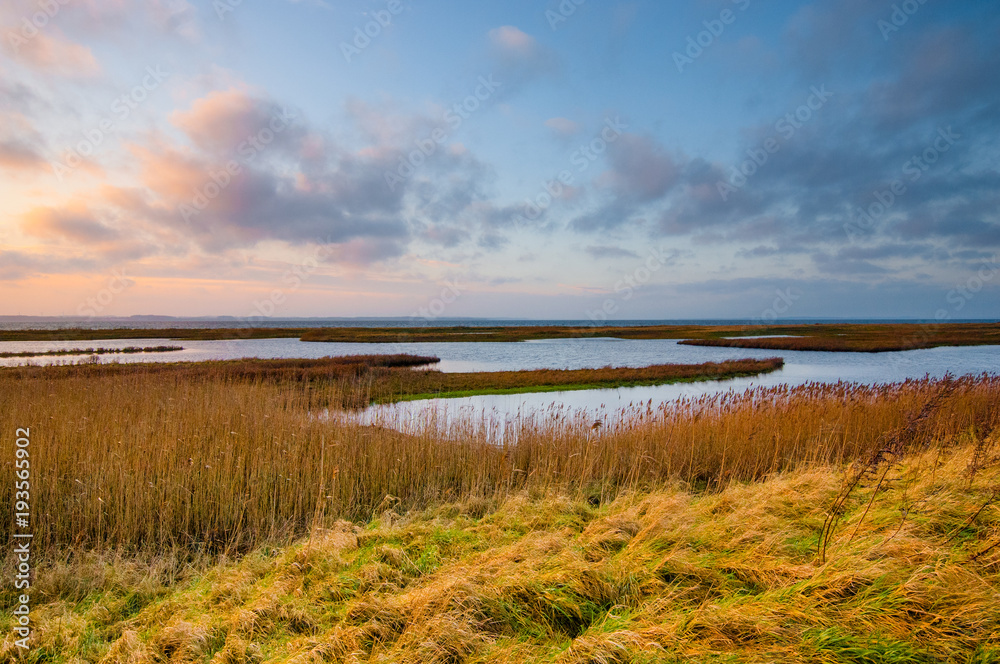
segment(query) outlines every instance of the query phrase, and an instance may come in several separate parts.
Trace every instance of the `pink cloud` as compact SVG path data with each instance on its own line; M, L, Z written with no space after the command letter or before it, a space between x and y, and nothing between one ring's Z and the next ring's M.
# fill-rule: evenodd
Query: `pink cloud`
M35 208L24 216L23 230L30 235L45 238L61 238L74 243L91 244L99 244L115 240L119 235L118 231L106 225L97 219L86 206L72 204L61 209L46 207Z
M233 88L223 91L215 91L195 101L189 111L177 111L171 115L171 122L186 133L193 142L200 147L215 150L232 150L249 135L257 132L262 124L266 125L269 116L263 102L250 96L246 91Z
M555 117L545 121L545 126L551 129L557 134L561 136L570 136L580 132L580 124L563 117Z
M535 39L514 26L503 26L492 30L488 34L489 38L492 44L502 50L512 54L517 54L523 56L531 56L538 47Z
M40 30L28 31L22 28L13 29L2 42L5 50L14 58L33 68L57 75L72 77L93 77L100 73L101 68L90 48L74 42L64 37L54 26Z

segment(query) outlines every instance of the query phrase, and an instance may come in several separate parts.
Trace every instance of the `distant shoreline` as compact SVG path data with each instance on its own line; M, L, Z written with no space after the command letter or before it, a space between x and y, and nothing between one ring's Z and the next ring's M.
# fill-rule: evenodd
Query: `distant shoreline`
M153 347L98 348L74 349L65 349L38 351L0 352L0 358L22 358L83 355L126 354L154 353L178 351L184 350L179 346L157 346Z
M296 327L188 328L42 329L0 330L0 341L77 341L123 339L221 340L296 338L306 342L372 343L515 342L551 339L613 338L624 339L677 339L683 344L779 350L842 352L884 352L953 346L1000 345L1000 323L933 322L929 323L845 323L777 324L765 326L682 324L592 326L588 325L456 325L445 327Z

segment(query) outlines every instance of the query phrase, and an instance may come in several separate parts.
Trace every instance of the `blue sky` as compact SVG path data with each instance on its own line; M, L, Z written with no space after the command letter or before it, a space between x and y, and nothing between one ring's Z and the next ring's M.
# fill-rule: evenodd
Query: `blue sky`
M994 1L924 2L701 0L686 2L337 2L333 0L13 0L0 10L0 314L53 315L497 316L539 318L770 318L774 316L963 318L996 316L1000 308L1000 174L998 170L1000 11Z

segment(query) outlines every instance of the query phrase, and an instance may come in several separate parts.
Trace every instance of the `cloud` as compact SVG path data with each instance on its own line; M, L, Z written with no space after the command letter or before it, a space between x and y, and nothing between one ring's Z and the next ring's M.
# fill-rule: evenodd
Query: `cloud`
M23 215L21 228L25 234L36 237L67 255L90 266L105 265L134 260L155 254L159 248L142 223L135 220L126 220L113 208L108 206L106 201L96 200L92 203L72 202L60 207L47 206L35 208ZM48 273L54 272L49 267L39 269Z
M18 282L39 275L63 274L76 276L82 273L91 273L106 266L90 258L70 255L63 251L52 253L28 252L13 250L0 250L0 281Z
M513 26L502 26L489 31L488 36L491 43L501 56L513 60L531 60L537 58L541 50L536 39Z
M185 0L146 0L146 5L155 25L163 32L172 33L190 42L196 42L200 40L201 34L197 21L197 9Z
M26 142L14 139L0 141L0 168L6 168L14 170L38 170L45 169L49 166L41 154L37 152L33 146Z
M405 251L406 244L403 240L394 238L356 238L338 245L332 249L333 260L337 262L355 266L362 266L401 256Z
M60 238L69 242L88 245L110 243L120 238L120 233L98 220L85 208L80 207L61 209L47 208L37 208L25 215L24 229L26 233L40 237L51 238Z
M0 167L15 171L35 171L49 168L44 156L45 148L45 140L28 118L20 112L4 112L0 105ZM3 91L0 89L0 102L3 102Z
M350 102L344 110L361 135L361 146L349 147L349 136L336 140L297 113L287 128L272 131L274 117L284 113L284 106L269 98L236 88L209 93L170 117L187 139L177 144L162 136L149 143L130 146L145 193L139 196L119 190L113 195L126 214L149 225L169 229L211 253L271 241L336 245L330 253L340 262L358 264L400 257L414 238L448 247L467 240L483 225L484 186L490 175L469 151L458 144L442 145L404 180L389 188L386 177L437 124L426 116L387 116L379 108Z
M25 115L37 112L46 105L34 89L20 82L11 80L3 69L0 69L0 110L12 113L16 117L26 120ZM10 119L5 119L4 125L9 124Z
M699 168L704 163L672 155L653 137L628 133L624 133L608 145L606 157L609 168L596 179L596 190L601 199L600 204L570 220L570 228L583 232L612 229L639 222L640 212L658 201L664 201L667 196L679 188L685 189L695 202L702 196L704 187L694 189L690 186L696 183Z
M609 177L614 186L626 195L633 196L640 201L647 201L660 198L677 182L681 171L681 166L656 140L650 137L626 133L608 146L608 156L611 167Z
M966 111L969 107L992 103L995 112L1000 95L995 82L996 73L1000 65L1000 48L996 43L985 45L978 43L968 29L958 26L947 26L928 30L915 36L908 48L901 49L898 74L874 81L868 91L868 103L871 110L881 122L881 126L887 130L923 123L928 117L939 117L944 114Z
M37 258L23 252L0 250L0 281L17 281L28 277L35 273L40 264Z
M780 115L745 129L731 161L720 162L673 154L652 137L630 134L608 148L607 167L591 193L599 203L570 221L570 228L584 233L598 230L683 236L702 246L734 245L734 255L766 266L785 256L821 274L883 281L916 272L921 265L963 269L956 256L962 247L1000 248L1000 173L994 168L1000 143L1000 88L991 82L1000 63L1000 46L972 19L950 25L908 24L906 38L893 42L889 50L876 38L891 62L876 74L839 80L830 101L790 137L781 137L780 148L724 198L717 185L731 182L731 175L774 131ZM878 201L894 182L906 190L892 198L888 211L856 238L847 235L845 224L858 222L857 211ZM790 58L799 77L826 70L821 62L825 47L845 50L842 43L815 40L811 59ZM807 12L811 29L821 24L829 4L819 3ZM788 111L802 104L803 91L788 94ZM866 13L862 3L848 2L844 11ZM953 132L961 137L946 143L941 135ZM639 219L654 220L648 227Z
M595 259L612 258L639 258L639 254L633 251L613 246L588 246L585 251Z
M579 133L581 129L580 124L563 117L554 117L545 121L545 126L552 130L558 137L570 137Z
M493 60L497 77L504 86L501 92L501 96L509 96L515 91L541 77L554 76L562 70L560 59L556 53L540 44L536 38L513 26L502 26L488 31L489 53Z
M74 42L62 35L56 27L50 27L42 30L36 30L30 38L21 35L19 31L10 31L2 41L4 49L11 57L33 68L52 74L69 77L94 77L100 73L101 67L90 48Z
M224 91L215 91L195 101L188 111L176 111L171 116L171 122L186 133L197 147L212 154L235 156L241 145L251 141L263 133L259 140L269 137L268 150L286 146L301 138L301 130L285 125L297 115L295 111L287 109L268 99L252 96L244 90L229 89Z

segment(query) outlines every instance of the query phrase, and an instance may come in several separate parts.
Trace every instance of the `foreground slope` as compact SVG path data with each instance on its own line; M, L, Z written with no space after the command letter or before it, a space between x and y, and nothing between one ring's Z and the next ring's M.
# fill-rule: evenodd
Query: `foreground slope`
M735 484L709 495L676 488L625 494L603 505L598 495L517 495L503 501L467 500L400 516L388 500L376 519L363 526L339 520L288 547L259 549L240 560L177 575L177 562L164 557L144 562L94 557L55 566L39 577L36 645L22 661L159 662L656 662L668 661L993 662L1000 660L1000 547L986 550L1000 538L1000 513L990 505L969 520L997 491L986 471L969 480L979 447L959 437L942 448L909 457L894 466L872 502L873 488L861 488L845 502L845 515L829 546L825 563L817 555L817 538L829 508L843 487L844 469L828 467L785 473L759 483ZM0 651L4 659L16 654L9 636ZM11 619L4 615L0 625L8 633Z

